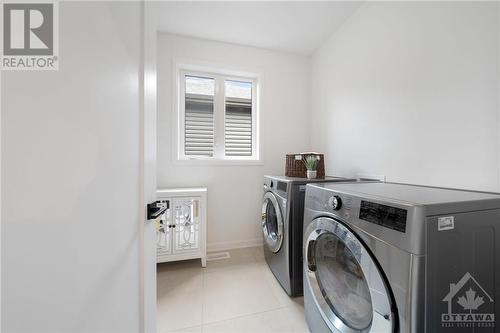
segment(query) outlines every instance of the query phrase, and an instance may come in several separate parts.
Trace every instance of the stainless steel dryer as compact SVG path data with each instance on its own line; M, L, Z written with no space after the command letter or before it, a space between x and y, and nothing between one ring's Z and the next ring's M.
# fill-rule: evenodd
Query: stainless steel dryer
M264 176L264 189L261 220L264 242L264 251L266 260L271 270L285 291L291 296L299 296L303 294L302 271L302 240L305 187L306 183L323 182L339 182L354 181L356 180L337 177L328 177L324 179L316 179L296 178L280 176Z
M500 299L500 194L389 183L307 184L304 218L304 299L307 322L312 332L387 332L417 333L426 332L495 332L495 317L500 317L500 307L493 304Z

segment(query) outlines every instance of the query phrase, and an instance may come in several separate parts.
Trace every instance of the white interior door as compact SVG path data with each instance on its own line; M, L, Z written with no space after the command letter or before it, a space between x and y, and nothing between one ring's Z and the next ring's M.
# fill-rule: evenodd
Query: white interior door
M59 71L2 72L1 126L2 160L1 212L2 232L2 331L73 332L106 332L155 331L155 248L153 224L145 222L145 203L155 200L156 110L154 79L150 61L155 51L144 47L145 24L143 2L86 2L60 1L59 6Z

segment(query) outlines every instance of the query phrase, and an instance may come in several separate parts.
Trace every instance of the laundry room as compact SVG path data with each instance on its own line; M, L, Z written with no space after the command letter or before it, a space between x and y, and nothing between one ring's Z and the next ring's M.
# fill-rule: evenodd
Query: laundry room
M158 97L158 188L203 188L206 197L205 218L199 220L199 237L206 248L195 256L203 258L179 263L171 251L176 241L162 248L158 268L158 328L165 331L180 330L211 332L362 332L434 332L447 329L438 317L426 325L423 292L426 281L424 258L431 259L418 236L426 232L408 220L416 214L424 218L428 212L417 207L444 205L452 201L475 201L479 194L431 188L379 187L381 183L400 183L491 192L499 191L499 3L435 2L405 2L221 3L159 3L154 11L158 17L157 53ZM337 205L342 219L357 217L363 221L351 228L348 223L321 227L333 211L321 211ZM457 282L466 271L449 263L443 290L435 290L443 299L449 283ZM464 247L463 254L496 251L492 240L471 230L485 245L482 249ZM351 258L354 269L345 273L338 258ZM342 229L353 242L347 244L332 231ZM451 250L430 242L439 252L454 255ZM496 292L494 281L487 277L481 282ZM309 194L322 202L312 202L305 184L317 184ZM174 203L172 216L185 209ZM498 199L495 195L485 194L483 200ZM412 300L404 303L412 290L416 290ZM436 294L431 302L444 305ZM360 187L367 197L354 195ZM172 196L166 192L160 196L168 201ZM394 202L380 197L394 195ZM311 223L317 215L325 219ZM366 228L360 236L355 228ZM494 263L484 258L485 267ZM308 169L317 175L308 178ZM427 267L437 282L436 273ZM179 222L163 220L166 225ZM327 250L335 246L337 254ZM342 183L358 183L350 187Z
M0 327L2 332L57 332L262 333L287 332L342 333L499 332L500 266L500 1L56 1L2 1L1 108L1 298Z

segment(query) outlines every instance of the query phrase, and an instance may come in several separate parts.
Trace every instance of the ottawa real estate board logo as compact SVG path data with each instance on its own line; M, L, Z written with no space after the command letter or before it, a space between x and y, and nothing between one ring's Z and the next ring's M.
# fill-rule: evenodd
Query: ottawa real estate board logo
M443 328L490 328L495 327L494 300L488 293L468 271L457 283L450 283L449 293L441 300L447 303L447 312L441 314L441 324Z
M58 6L57 2L35 2L31 3L17 2L2 2L1 9L2 26L1 40L2 51L1 56L0 69L7 70L58 70Z

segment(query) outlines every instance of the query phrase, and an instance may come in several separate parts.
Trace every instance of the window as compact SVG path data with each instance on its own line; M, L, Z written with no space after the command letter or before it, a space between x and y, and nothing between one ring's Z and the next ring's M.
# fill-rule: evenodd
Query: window
M257 81L255 77L244 77L202 72L179 70L179 98L178 102L179 118L178 155L179 160L211 160L218 161L222 160L235 161L239 160L250 161L259 159L257 121Z

